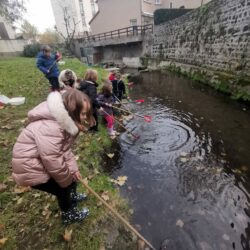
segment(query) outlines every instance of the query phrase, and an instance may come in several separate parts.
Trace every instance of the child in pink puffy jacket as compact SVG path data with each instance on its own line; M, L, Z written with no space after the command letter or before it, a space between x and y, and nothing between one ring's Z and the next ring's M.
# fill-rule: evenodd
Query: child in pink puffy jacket
M20 134L14 146L12 164L12 175L17 184L23 186L31 186L32 188L41 190L52 194L56 196L62 213L62 220L64 224L69 224L75 222L82 221L88 214L88 209L78 210L76 209L77 202L84 200L87 196L76 193L76 181L82 178L77 165L74 155L71 150L71 146L80 131L84 129L83 122L92 123L91 106L89 99L86 95L77 90L73 89L67 91L62 95L58 92L53 92L48 96L47 101L40 104L28 113L29 124Z

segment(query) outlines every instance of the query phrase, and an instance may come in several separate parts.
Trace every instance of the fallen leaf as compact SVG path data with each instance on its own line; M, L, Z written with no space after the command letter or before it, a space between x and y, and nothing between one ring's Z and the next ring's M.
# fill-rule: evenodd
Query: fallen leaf
M9 130L13 129L13 126L9 125L4 125L6 126L2 126L1 129L5 129Z
M75 156L75 160L78 161L79 160L79 156L77 156L79 155Z
M5 225L4 224L0 224L0 232L4 230L5 229Z
M8 239L7 237L0 239L0 246L3 246L6 242Z
M107 155L111 160L113 158L115 154L113 153L108 154Z
M181 229L184 225L184 222L183 221L179 219L178 221L177 219L176 226L179 226Z
M181 159L180 157L180 161L183 163L186 163L188 160L187 159L182 157Z
M95 167L94 172L95 175L101 174L100 173Z
M65 241L70 242L72 239L72 234L73 230L72 229L70 230L65 229L65 231L63 237Z
M108 195L108 192L106 191L102 193L101 196L104 201L109 201L110 199Z
M185 152L181 152L180 156L183 157L185 157L189 154Z
M102 140L101 139L100 137L98 138L97 139L98 142Z
M14 182L13 178L14 177L10 176L6 179L8 182Z
M22 197L17 200L17 205L19 205L23 202L23 198Z
M40 193L36 193L32 196L34 196L34 198L38 198L42 195Z
M0 183L0 192L2 192L6 190L7 189L7 185L3 183Z
M117 179L117 183L119 186L123 186L127 180L129 178L126 176L119 176Z
M105 246L101 245L99 249L100 250L105 250Z
M99 207L103 205L104 204L100 201L98 202L97 203L97 207Z
M225 233L222 237L225 241L229 241L230 239L230 237L226 234Z
M20 194L31 191L31 188L30 187L16 186L14 189L14 193L19 194Z

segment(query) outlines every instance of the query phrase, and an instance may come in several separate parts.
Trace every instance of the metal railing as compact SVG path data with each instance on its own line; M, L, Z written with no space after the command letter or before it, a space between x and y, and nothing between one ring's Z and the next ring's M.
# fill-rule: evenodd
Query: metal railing
M148 33L152 33L153 31L153 24L147 24L149 25L137 26L132 26L124 28L111 31L97 34L95 35L89 36L78 34L79 35L75 37L75 39L79 39L83 41L98 41L116 38L133 36L144 35Z

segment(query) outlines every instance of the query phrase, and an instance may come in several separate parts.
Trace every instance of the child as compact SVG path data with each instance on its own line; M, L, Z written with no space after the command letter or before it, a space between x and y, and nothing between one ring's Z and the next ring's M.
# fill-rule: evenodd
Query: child
M80 82L79 90L87 94L91 101L92 105L92 109L93 115L95 119L95 126L91 127L90 130L97 132L98 130L98 111L96 110L100 109L100 106L97 100L97 89L98 83L97 85L98 74L96 70L88 69L86 72L84 79L85 80Z
M52 54L51 52L51 48L48 46L44 46L42 50L38 55L36 64L39 70L44 73L45 76L49 81L50 82L52 91L59 90L59 81L58 83L59 70L56 62L60 60L61 59L61 55L57 52L56 54Z
M109 77L109 81L117 80L116 79L116 71L114 70L113 69L110 73Z
M121 78L121 74L118 74L116 75L117 79L112 81L113 91L113 93L115 97L115 98L117 102L117 98L120 102L122 99L122 98L126 93L125 85Z
M114 136L118 133L114 130L114 119L112 106L115 102L115 101L112 95L112 85L110 82L106 82L103 87L101 92L98 97L98 101L101 106L103 110L101 113L106 121L107 122L107 126L108 132L110 136Z
M21 132L13 148L12 171L12 177L18 185L27 186L50 193L56 196L62 213L62 222L65 224L82 221L89 213L88 209L77 210L76 206L78 202L86 199L85 195L76 193L76 181L82 179L74 155L71 150L71 146L80 131L84 129L82 123L87 121L90 125L93 121L91 114L91 105L87 96L77 90L73 89L67 91L62 95L58 92L54 92L49 95L46 102L43 102L28 113L29 123L27 127Z
M77 88L79 87L78 85L76 73L69 69L67 69L62 71L61 72L58 79L59 80L59 84L61 89L65 90L73 88Z

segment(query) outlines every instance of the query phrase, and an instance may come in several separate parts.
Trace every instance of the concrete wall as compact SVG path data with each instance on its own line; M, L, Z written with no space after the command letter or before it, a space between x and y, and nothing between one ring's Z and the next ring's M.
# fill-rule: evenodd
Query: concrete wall
M96 16L90 23L92 34L96 34L110 31L126 27L131 26L130 19L137 19L137 25L141 25L141 11L140 0L99 0L98 2L99 12Z
M160 6L159 4L158 8L170 8L171 4L172 6L172 8L181 8L179 7L183 6L188 9L197 8L201 6L201 2L202 0L162 0L162 5ZM203 0L203 5L204 4L205 4L211 1L212 0Z
M154 32L154 40L151 49L151 57L160 58L164 60L171 60L194 65L201 65L205 68L237 72L242 70L250 72L250 0L217 0L211 2L202 8L191 12L181 17L155 27Z
M0 54L1 58L3 56L20 55L23 51L25 45L27 45L27 41L25 40L0 40Z

